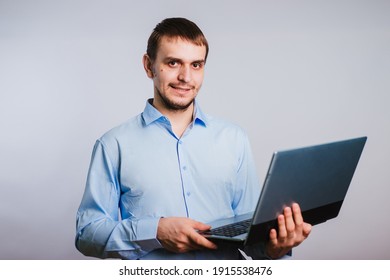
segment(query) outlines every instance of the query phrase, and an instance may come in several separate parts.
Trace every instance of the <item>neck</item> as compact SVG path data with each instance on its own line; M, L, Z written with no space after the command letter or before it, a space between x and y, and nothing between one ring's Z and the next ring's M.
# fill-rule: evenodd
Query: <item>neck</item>
M194 108L194 104L192 101L192 103L188 108L181 110L172 110L167 108L163 106L154 100L153 102L153 106L162 114L168 118L171 124L172 128L173 131L178 138L182 136L184 132L192 121L193 119Z

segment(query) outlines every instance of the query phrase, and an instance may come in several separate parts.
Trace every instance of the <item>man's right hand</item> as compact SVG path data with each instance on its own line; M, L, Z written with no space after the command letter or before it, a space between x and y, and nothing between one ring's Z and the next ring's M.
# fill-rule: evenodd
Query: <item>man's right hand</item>
M172 252L179 253L184 253L192 250L211 249L217 249L216 245L197 232L198 231L202 231L210 229L210 226L197 221L193 220L189 218L177 217L169 217L165 218L161 218L158 225L157 238L160 242L164 248Z

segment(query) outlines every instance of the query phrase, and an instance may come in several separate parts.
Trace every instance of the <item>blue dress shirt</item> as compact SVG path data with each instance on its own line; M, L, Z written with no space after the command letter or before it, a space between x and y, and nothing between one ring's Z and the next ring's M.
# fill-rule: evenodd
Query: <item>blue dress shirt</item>
M225 121L204 114L195 102L194 119L180 139L175 135L168 119L152 106L149 99L143 113L112 129L95 142L84 194L77 215L76 247L85 255L106 258L113 257L127 259L233 259L237 257L237 250L229 245L219 246L218 250L205 250L179 254L171 253L163 249L156 237L158 222L161 217L188 217L205 223L221 218L229 217L253 211L261 189L258 180L248 138L241 128Z

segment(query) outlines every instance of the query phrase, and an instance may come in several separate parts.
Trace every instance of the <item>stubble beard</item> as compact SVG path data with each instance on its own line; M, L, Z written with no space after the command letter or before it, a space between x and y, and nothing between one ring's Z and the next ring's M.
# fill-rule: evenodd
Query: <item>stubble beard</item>
M195 97L186 103L183 103L175 102L172 100L161 94L161 93L156 87L156 91L165 108L170 111L178 112L181 111L185 111L194 103Z

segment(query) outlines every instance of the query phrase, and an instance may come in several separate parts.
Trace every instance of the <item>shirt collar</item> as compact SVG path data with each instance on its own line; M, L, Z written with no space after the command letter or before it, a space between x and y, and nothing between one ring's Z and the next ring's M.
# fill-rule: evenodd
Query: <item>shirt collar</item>
M148 125L160 119L162 120L166 120L166 117L159 112L152 104L153 99L152 98L147 100L146 105L142 114L143 119L146 125ZM200 124L206 127L208 123L208 117L203 112L198 104L198 102L194 101L194 124Z

